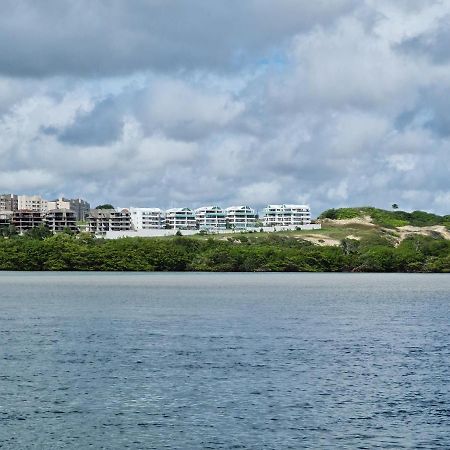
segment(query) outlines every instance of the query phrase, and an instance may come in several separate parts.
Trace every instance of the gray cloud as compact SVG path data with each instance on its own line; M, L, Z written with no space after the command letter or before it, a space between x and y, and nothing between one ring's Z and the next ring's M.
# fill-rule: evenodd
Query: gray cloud
M450 15L447 15L439 20L435 27L431 28L420 34L404 40L398 47L402 51L426 58L431 59L434 63L441 64L446 64L450 62L450 49L448 44L450 40L450 30L449 26L450 20Z
M450 95L450 85L442 83L439 85L432 86L421 93L413 109L403 112L398 118L398 125L403 128L407 127L414 128L421 127L426 128L441 138L450 138L450 117L448 113L448 99Z
M450 185L446 162L450 153L450 124L446 102L450 88L450 68L444 57L425 57L424 41L433 46L448 32L444 19L450 14L450 6L437 2L411 2L295 1L205 2L120 1L28 2L4 2L0 25L0 111L0 191L35 192L52 198L60 194L83 196L95 203L109 202L122 206L196 206L213 202L225 205L245 202L261 209L265 202L311 202L315 214L328 207L370 204L387 208L396 201L403 208L449 213Z
M0 72L14 76L43 76L59 74L96 76L100 75L123 74L146 69L168 71L182 69L221 69L236 70L249 61L255 62L269 50L277 47L293 34L321 23L328 23L349 9L355 0L336 0L331 3L324 0L280 0L275 3L269 0L262 0L215 2L200 0L189 2L150 0L123 0L101 1L79 0L72 2L62 2L58 0L30 1L5 0L2 4L2 13L0 17Z
M116 109L116 103L113 99L109 98L97 103L91 112L78 114L74 123L63 130L59 132L55 129L47 130L52 134L56 134L60 142L74 145L93 146L99 146L111 144L118 139L122 131L122 121L119 113Z

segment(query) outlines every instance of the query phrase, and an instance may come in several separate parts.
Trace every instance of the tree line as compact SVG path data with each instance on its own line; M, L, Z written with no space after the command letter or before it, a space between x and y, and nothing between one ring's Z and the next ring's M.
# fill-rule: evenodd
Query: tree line
M208 271L253 272L262 271L287 272L450 272L450 242L436 236L415 236L404 240L396 247L387 239L377 238L356 240L347 238L343 239L339 246L318 246L297 237L269 234L238 235L224 239L177 236L172 238L126 238L115 240L97 239L88 234L72 235L68 233L50 235L43 230L36 230L21 236L14 235L0 239L0 270L48 271Z

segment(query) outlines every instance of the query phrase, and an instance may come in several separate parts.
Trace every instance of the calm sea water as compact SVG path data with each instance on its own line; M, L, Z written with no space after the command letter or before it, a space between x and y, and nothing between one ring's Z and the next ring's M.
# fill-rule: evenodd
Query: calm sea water
M450 448L450 275L300 274L92 274L0 273L0 448L15 449L155 449L422 448Z

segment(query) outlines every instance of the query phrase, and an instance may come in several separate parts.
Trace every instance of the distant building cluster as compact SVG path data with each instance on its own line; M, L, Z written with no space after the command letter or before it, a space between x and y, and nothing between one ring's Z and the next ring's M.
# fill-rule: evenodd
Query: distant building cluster
M139 208L135 207L114 209L102 209L92 210L87 218L89 231L95 234L103 235L110 231L125 231L132 230L136 231L169 229L182 230L194 230L210 232L220 232L226 230L244 231L261 227L276 227L293 228L310 224L312 220L309 205L269 205L265 208L261 219L253 208L245 205L223 208L216 206L205 206L195 209L187 208L173 208L166 210L158 208Z
M88 227L91 232L97 234L103 234L110 231L173 229L180 230L196 230L210 232L218 232L228 230L246 231L260 226L271 227L284 227L289 228L311 224L311 218L310 208L306 205L268 205L264 210L263 217L259 217L255 209L245 205L223 208L216 206L205 206L195 209L186 207L163 210L159 208L139 208L133 207L114 210L92 210L88 218Z
M15 227L20 234L30 229L43 225L47 226L50 230L55 233L67 230L74 232L79 232L77 222L86 220L90 212L90 204L84 200L80 199L70 199L62 198L55 200L48 201L36 195L30 196L26 195L6 194L0 194L0 226L7 226L11 225Z
M153 230L195 230L209 232L223 232L227 230L245 231L255 229L259 227L270 227L293 228L311 224L311 215L309 206L291 204L269 205L264 209L261 218L254 209L247 205L233 206L225 208L218 206L205 206L195 209L186 207L163 210L159 208L141 208L135 207L111 209L91 209L87 201L80 199L68 199L62 198L50 201L34 196L3 194L0 198L0 225L13 225L21 233L31 228L41 225L47 226L51 231L56 233L68 229L75 232L81 229L97 235L105 235L109 232L119 232Z

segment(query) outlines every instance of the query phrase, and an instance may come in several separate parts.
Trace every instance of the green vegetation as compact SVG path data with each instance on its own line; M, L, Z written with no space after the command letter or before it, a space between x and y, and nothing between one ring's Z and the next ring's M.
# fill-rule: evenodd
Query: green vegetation
M55 236L44 226L37 227L20 236L13 226L3 225L0 229L0 270L20 270L41 271L45 270L104 271L296 271L321 272L450 272L450 240L445 240L446 233L424 228L420 229L420 233L406 232L396 228L404 225L423 226L442 225L450 227L450 216L440 216L419 211L408 213L401 211L387 211L369 207L332 209L324 212L319 218L348 219L371 216L372 224L362 222L344 224L325 220L321 230L285 231L275 233L243 232L213 235L203 232L191 237L183 236L181 231L174 237L154 238L127 238L116 240L97 239L87 233L74 235L68 230Z
M114 206L110 204L104 204L100 205L99 205L94 209L114 209Z
M0 240L0 270L29 270L33 271L52 270L99 271L251 271L315 271L336 272L349 271L372 272L417 272L450 272L450 242L437 236L417 236L405 239L395 248L388 235L368 235L359 239L343 238L339 246L318 246L300 238L301 234L288 235L253 233L225 238L194 238L179 236L158 239L130 238L115 240L96 239L86 233L75 236L64 233L48 237L42 230L22 236L11 236Z
M325 218L338 220L358 218L359 217L370 216L374 224L388 228L394 228L408 225L421 227L424 226L443 225L450 229L450 215L441 216L421 211L414 211L410 213L398 210L393 211L389 211L371 207L358 207L354 208L350 208L328 209L319 216L320 220ZM394 203L393 207L398 206Z

